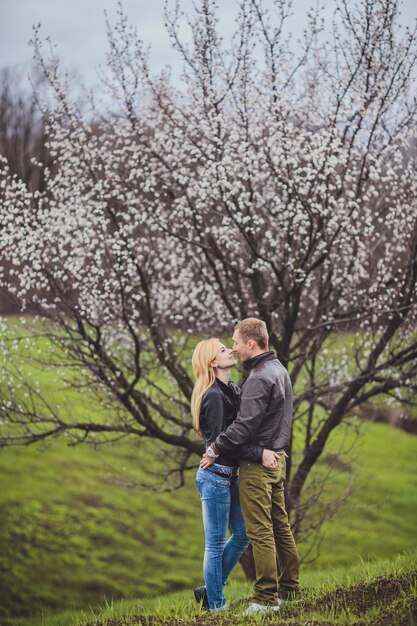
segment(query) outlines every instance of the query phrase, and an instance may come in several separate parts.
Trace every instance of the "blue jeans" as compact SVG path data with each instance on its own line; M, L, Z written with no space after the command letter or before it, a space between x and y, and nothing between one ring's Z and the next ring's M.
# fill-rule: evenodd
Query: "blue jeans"
M232 474L232 468L214 463L211 467L215 470L219 470L230 474L229 478L220 476L208 470L198 469L196 479L197 490L202 501L202 511L205 536L205 549L203 569L209 609L214 612L224 610L226 606L226 601L223 590L229 575L250 541L246 533L245 523L241 511L239 497L239 481L238 476ZM232 534L227 541L227 531L229 527Z

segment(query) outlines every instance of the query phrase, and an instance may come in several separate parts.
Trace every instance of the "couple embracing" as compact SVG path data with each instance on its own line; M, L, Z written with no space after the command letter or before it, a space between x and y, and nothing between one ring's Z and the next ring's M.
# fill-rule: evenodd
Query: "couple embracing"
M269 338L265 322L255 318L248 318L235 325L232 349L228 349L217 339L211 338L200 342L195 348L192 360L195 383L191 404L194 428L205 438L206 450L197 472L196 485L201 499L205 537L204 572L205 585L194 590L196 600L203 600L203 607L212 612L227 610L224 589L228 576L250 542L252 546L256 575L253 599L246 610L246 614L278 609L282 599L295 599L299 593L299 558L285 508L284 487L286 457L285 448L290 442L292 414L292 387L288 372L272 352L268 351ZM240 356L246 377L242 390L230 380L230 369L236 365L235 352ZM227 540L227 528L232 532Z

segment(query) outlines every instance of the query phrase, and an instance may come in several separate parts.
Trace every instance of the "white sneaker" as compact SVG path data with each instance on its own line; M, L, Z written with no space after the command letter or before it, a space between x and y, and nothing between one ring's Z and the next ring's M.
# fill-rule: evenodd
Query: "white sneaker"
M278 611L280 607L281 603L281 599L278 599L278 604L276 605L266 605L258 604L253 602L249 604L248 608L243 612L243 616L251 615L255 613L261 612L274 611Z

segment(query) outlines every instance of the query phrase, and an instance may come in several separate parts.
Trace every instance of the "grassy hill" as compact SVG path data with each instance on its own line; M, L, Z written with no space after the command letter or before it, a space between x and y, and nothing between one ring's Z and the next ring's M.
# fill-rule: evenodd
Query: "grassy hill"
M94 610L85 610L80 612L47 614L37 619L26 619L6 620L4 626L198 626L218 625L223 626L253 626L261 624L280 626L286 624L293 626L328 626L332 625L357 626L414 626L417 622L417 551L399 556L394 560L365 563L345 569L336 567L318 572L304 572L302 578L305 594L302 602L281 607L279 613L266 616L244 617L243 613L250 595L250 586L246 583L229 584L227 590L229 604L227 613L214 616L203 612L190 597L190 592L169 594L157 599L115 602Z
M189 474L185 488L171 493L153 493L129 490L114 481L114 468L137 467L139 474L146 473L147 452L124 444L95 451L87 447L68 447L58 443L45 449L31 447L1 450L0 456L0 622L10 615L34 615L47 607L73 609L124 598L141 599L183 589L190 589L202 580L201 563L203 540L199 501L195 492L193 476ZM417 511L415 462L417 449L417 438L387 425L370 425L355 452L355 468L360 468L352 495L339 516L323 525L324 536L319 559L303 568L305 573L331 567L348 566L365 560L391 556L416 546L416 527ZM334 482L343 482L351 472L346 464ZM244 581L239 566L233 575L234 584ZM323 468L328 461L330 449L323 459Z
M128 474L138 481L144 480L155 467L155 451L146 444L137 445L124 442L98 449L85 446L68 447L63 440L46 446L0 449L0 625L14 615L26 616L38 614L48 608L59 610L97 606L124 598L125 604L182 590L189 590L202 582L202 556L204 543L199 502L194 485L194 472L190 472L183 489L169 493L155 493L126 488L118 479ZM352 493L334 518L324 522L319 558L311 563L303 563L303 576L320 577L322 568L348 567L370 559L391 558L404 550L416 548L417 493L417 437L385 424L360 424L346 431L342 428L335 432L311 480L332 468L333 474L326 487L326 496L337 499L352 482ZM36 374L50 402L57 400L79 415L103 410L82 394L61 387L56 371L38 367ZM238 566L232 576L232 583L238 586L244 584L243 572ZM37 345L44 352L48 349L43 338L39 338ZM354 432L361 427L363 436L356 440ZM306 555L306 545L299 544L301 555Z
M0 456L0 612L0 617L12 613L29 614L46 606L74 608L99 602L105 599L151 595L186 587L193 578L198 580L201 542L199 502L191 486L178 493L158 494L128 490L114 482L113 471L117 465L138 465L142 453L122 447L95 451L86 447L69 448L60 443L45 450L16 448L3 450Z

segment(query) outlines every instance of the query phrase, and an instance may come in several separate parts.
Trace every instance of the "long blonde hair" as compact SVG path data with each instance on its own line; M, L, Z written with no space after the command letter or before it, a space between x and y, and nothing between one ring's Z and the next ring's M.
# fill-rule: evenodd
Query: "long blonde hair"
M193 426L196 431L200 433L199 415L203 396L206 391L215 381L215 371L212 362L217 356L220 341L216 338L211 338L199 342L194 350L192 358L192 368L195 379L195 383L192 394L191 401L191 411L193 419Z

